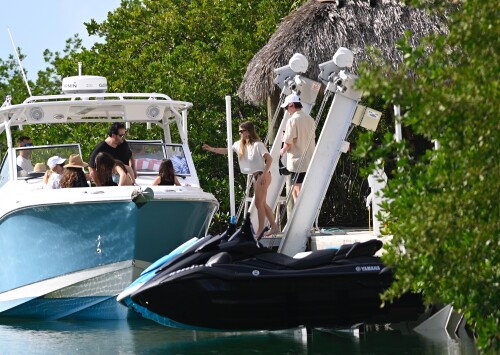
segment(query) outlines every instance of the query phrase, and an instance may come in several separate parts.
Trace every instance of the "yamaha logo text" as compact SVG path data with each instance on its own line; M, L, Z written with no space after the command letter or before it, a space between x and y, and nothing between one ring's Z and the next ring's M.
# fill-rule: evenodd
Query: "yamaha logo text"
M358 266L354 269L358 272L375 271L381 271L380 266Z

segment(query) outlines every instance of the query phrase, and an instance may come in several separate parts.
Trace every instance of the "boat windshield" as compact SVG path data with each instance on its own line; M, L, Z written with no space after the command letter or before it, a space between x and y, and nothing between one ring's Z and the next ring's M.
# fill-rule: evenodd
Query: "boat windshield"
M132 150L135 161L135 167L138 174L153 175L158 175L160 165L163 159L170 159L173 163L175 174L178 176L189 176L190 172L183 148L181 144L165 144L161 141L140 141L126 140L131 150Z
M35 146L15 148L17 167L17 180L23 180L37 178L44 176L46 170L51 169L47 164L47 162L50 157L57 156L67 160L72 154L81 154L81 152L79 144L67 144L63 145ZM30 160L30 165L22 162L26 160Z

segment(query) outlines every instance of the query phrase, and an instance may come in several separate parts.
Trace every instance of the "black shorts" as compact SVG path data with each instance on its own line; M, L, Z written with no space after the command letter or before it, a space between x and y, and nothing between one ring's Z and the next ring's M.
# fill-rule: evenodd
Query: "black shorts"
M297 184L301 184L305 178L306 172L301 172L299 173L295 172L291 172L291 177L292 183Z

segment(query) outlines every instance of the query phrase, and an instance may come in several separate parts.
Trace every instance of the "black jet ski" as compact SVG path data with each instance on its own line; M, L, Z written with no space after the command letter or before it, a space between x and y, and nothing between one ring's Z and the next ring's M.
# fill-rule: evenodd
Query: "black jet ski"
M156 269L155 274L129 295L134 308L146 317L165 325L191 329L218 330L238 330L285 329L299 326L316 327L348 327L361 323L371 324L415 320L423 310L421 295L409 294L381 308L380 294L389 287L393 279L391 270L385 267L379 258L373 255L382 247L382 241L375 239L362 243L346 244L337 249L329 249L312 252L303 258L297 259L267 249L254 240L248 217L241 229L232 234L228 233L200 241L184 253L174 256Z

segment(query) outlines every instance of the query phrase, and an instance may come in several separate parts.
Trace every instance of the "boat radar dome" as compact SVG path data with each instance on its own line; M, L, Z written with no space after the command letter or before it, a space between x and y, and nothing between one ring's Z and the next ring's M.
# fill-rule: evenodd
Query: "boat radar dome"
M107 89L107 80L105 77L99 76L79 75L81 76L75 76L63 78L62 85L62 89L65 94L77 94L100 93L105 93Z

